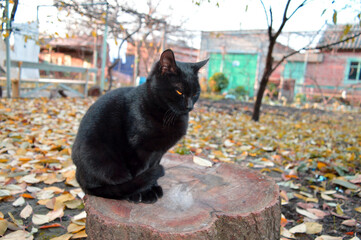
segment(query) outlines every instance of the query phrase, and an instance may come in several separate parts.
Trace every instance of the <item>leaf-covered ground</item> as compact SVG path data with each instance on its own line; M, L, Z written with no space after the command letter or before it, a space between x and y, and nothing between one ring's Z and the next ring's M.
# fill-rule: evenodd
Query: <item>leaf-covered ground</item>
M215 161L235 162L261 172L274 178L280 187L282 204L282 235L284 239L361 239L361 129L360 114L325 112L317 110L300 110L289 108L265 107L259 123L251 121L250 113L251 105L232 102L214 102L202 100L191 114L188 135L171 150L180 154L190 154ZM81 199L83 195L74 178L75 168L71 161L71 147L80 119L94 99L34 99L30 100L0 99L0 236L4 235L3 239L85 239L85 216Z

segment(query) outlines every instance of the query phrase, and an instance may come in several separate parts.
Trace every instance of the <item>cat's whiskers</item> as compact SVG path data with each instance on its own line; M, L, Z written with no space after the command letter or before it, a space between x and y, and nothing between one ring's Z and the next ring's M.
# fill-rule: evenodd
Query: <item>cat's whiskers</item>
M174 124L176 118L176 114L172 109L168 109L166 113L164 114L163 121L163 126L170 126Z

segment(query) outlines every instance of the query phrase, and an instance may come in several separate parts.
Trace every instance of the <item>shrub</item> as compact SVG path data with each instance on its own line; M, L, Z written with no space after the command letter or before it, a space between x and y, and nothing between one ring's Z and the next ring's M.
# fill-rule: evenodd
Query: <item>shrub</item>
M230 90L229 91L228 93L235 96L237 98L243 98L248 95L248 91L243 87L245 86L239 86L235 88Z
M229 82L227 77L222 73L218 72L213 74L211 78L210 76L209 83L210 91L219 93L220 92L228 86Z

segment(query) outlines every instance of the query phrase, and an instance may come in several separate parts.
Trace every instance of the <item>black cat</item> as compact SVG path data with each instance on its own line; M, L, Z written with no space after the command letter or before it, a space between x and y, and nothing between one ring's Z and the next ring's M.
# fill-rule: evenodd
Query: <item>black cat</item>
M199 99L200 87L198 81L198 70L206 64L208 60L196 63L176 62L172 50L168 49L162 53L160 59L154 66L145 83L137 87L121 88L109 92L99 98L89 109L82 119L72 150L72 159L77 167L76 178L85 193L107 198L120 199L126 199L133 202L153 203L163 195L163 190L157 183L158 178L164 176L164 168L159 164L162 157L186 132L188 124L188 114L193 108L194 103Z

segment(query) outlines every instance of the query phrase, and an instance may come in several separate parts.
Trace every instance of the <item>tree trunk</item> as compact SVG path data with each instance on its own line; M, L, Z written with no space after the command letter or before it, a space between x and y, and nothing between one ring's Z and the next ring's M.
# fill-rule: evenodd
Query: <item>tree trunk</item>
M168 154L163 157L162 162L166 170L165 176L159 179L159 183L163 188L165 195L154 204L136 204L125 201L106 199L89 195L85 197L85 209L87 213L86 231L88 235L88 240L106 239L111 240L136 240L140 239L153 240L235 240L280 240L280 224L281 216L278 185L270 178L247 168L242 168L236 164L220 163L208 168L194 164L191 156L183 156L172 154Z
M266 59L266 64L261 80L259 88L257 94L257 96L252 117L252 120L257 121L259 121L260 114L260 110L264 93L269 80L269 78L272 72L273 72L272 68L273 64L273 57L272 57L274 46L276 42L276 40L274 37L270 36L270 42Z

